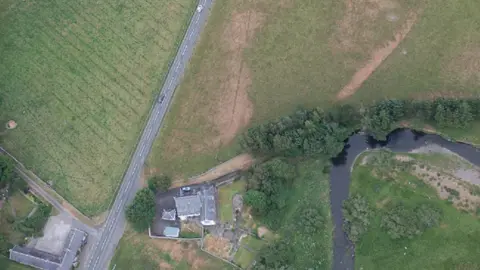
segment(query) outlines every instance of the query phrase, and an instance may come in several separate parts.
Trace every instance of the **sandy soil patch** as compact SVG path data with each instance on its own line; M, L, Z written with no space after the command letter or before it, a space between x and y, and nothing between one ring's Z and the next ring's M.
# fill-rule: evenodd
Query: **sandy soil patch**
M480 206L480 197L471 192L473 188L469 183L462 181L462 180L439 169L430 167L429 169L416 166L412 171L412 173L434 188L442 199L451 200L456 208L472 211L476 210L477 206Z
M204 249L211 253L216 255L221 258L228 259L232 248L232 245L228 239L222 237L218 237L210 235L207 235L204 239Z
M398 161L405 162L409 162L413 160L413 158L409 157L409 156L397 154L394 158Z
M388 12L392 14L399 6L395 1L389 0L346 0L345 5L344 16L338 23L337 28L330 42L334 51L361 52L365 49L358 45L362 44L370 44L375 37L375 33L372 26L381 14ZM398 20L399 18L392 15L388 16L390 21Z
M239 170L245 170L249 168L253 165L254 161L253 157L249 154L241 154L217 166L202 174L189 179L189 183L198 183L208 181L215 179L232 172Z
M258 227L257 231L258 237L262 238L264 237L272 234L270 230L267 228L263 226L259 226L261 227Z
M353 95L356 91L368 78L397 47L410 31L416 20L417 16L415 13L410 13L407 20L405 22L395 35L393 40L388 41L384 47L374 50L371 55L371 59L361 68L354 74L351 80L337 95L337 99L344 99L349 97Z
M451 59L449 63L445 67L443 71L444 76L449 79L452 79L461 83L480 83L480 73L478 72L480 69L480 47L470 46L460 53Z

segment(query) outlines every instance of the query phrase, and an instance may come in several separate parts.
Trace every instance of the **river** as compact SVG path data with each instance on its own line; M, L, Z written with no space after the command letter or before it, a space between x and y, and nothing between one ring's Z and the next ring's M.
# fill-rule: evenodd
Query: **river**
M331 191L330 195L331 203L331 210L334 224L333 247L333 270L354 270L354 249L353 245L348 239L346 234L343 230L343 222L342 203L349 195L350 178L351 168L356 157L364 151L370 149L384 147L396 152L407 152L420 147L431 144L436 144L458 154L473 164L480 166L480 150L470 145L463 143L449 141L440 136L432 134L427 134L407 129L398 129L389 134L386 141L377 141L370 136L360 133L351 136L346 143L344 149L337 158L333 159L333 166L330 173L330 177Z

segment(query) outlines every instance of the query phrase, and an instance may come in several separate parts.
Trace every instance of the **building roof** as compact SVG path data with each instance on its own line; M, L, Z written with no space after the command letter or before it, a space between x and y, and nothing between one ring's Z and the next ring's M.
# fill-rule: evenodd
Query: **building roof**
M216 206L216 201L215 197L216 193L216 189L214 185L210 185L208 186L204 186L202 190L202 195L201 197L202 201L201 222L202 224L207 225L214 225L217 217Z
M168 237L179 237L179 235L180 229L175 227L165 227L164 231L163 232L164 235Z
M201 212L201 208L202 206L200 198L198 195L193 195L189 196L177 197L174 198L177 210L177 215L180 216L199 216Z
M47 270L57 270L60 265L60 257L38 250L32 248L28 248L19 246L14 246L10 251L9 259L25 265L32 266L32 267Z
M164 220L168 220L173 221L176 219L176 211L175 209L169 210L167 210L163 209L162 215L162 219Z
M32 248L17 246L11 249L9 258L14 261L40 269L49 270L67 270L71 269L78 251L82 245L83 239L87 233L73 228L70 232L66 242L62 256L55 255Z

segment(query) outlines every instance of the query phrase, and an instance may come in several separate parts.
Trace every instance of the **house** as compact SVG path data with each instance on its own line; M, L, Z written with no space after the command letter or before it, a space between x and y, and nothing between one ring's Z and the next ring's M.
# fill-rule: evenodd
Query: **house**
M55 255L33 248L18 246L14 246L10 251L9 259L34 268L46 270L70 270L74 264L78 263L77 260L77 253L86 241L87 233L77 229L72 229L69 233L69 235L66 241L61 255Z
M202 202L201 220L201 224L205 226L211 226L216 224L215 220L216 220L217 215L216 208L216 198L215 200L216 189L214 185L210 185L210 186L203 187L201 196Z
M174 198L178 217L182 220L185 220L190 217L195 217L200 216L201 212L202 203L201 202L200 195L196 194L195 195L176 197Z
M176 219L176 211L175 209L167 210L163 209L162 215L162 219L164 220L175 221Z
M215 185L204 185L201 189L197 194L193 195L176 197L174 198L178 216L181 220L185 220L192 217L200 217L200 221L202 225L207 226L215 225L217 223L215 221L217 217L216 204L216 189Z
M179 237L180 229L175 227L165 227L164 232L163 230L163 235L167 237L175 237L175 238Z

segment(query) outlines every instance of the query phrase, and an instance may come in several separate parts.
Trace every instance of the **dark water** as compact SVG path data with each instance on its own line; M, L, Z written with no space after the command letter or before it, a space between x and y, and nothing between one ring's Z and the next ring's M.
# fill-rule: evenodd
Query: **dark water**
M384 147L396 152L407 152L425 145L432 144L437 144L454 152L476 165L480 165L480 150L472 146L467 144L449 141L437 135L427 134L407 129L398 129L389 134L386 141L380 142L367 135L361 134L355 134L349 138L342 153L336 158L332 160L334 165L331 170L330 178L331 186L331 208L334 225L333 254L333 270L341 270L354 269L354 249L352 244L348 239L343 229L343 223L342 202L348 198L350 181L350 169L356 157L364 150Z

